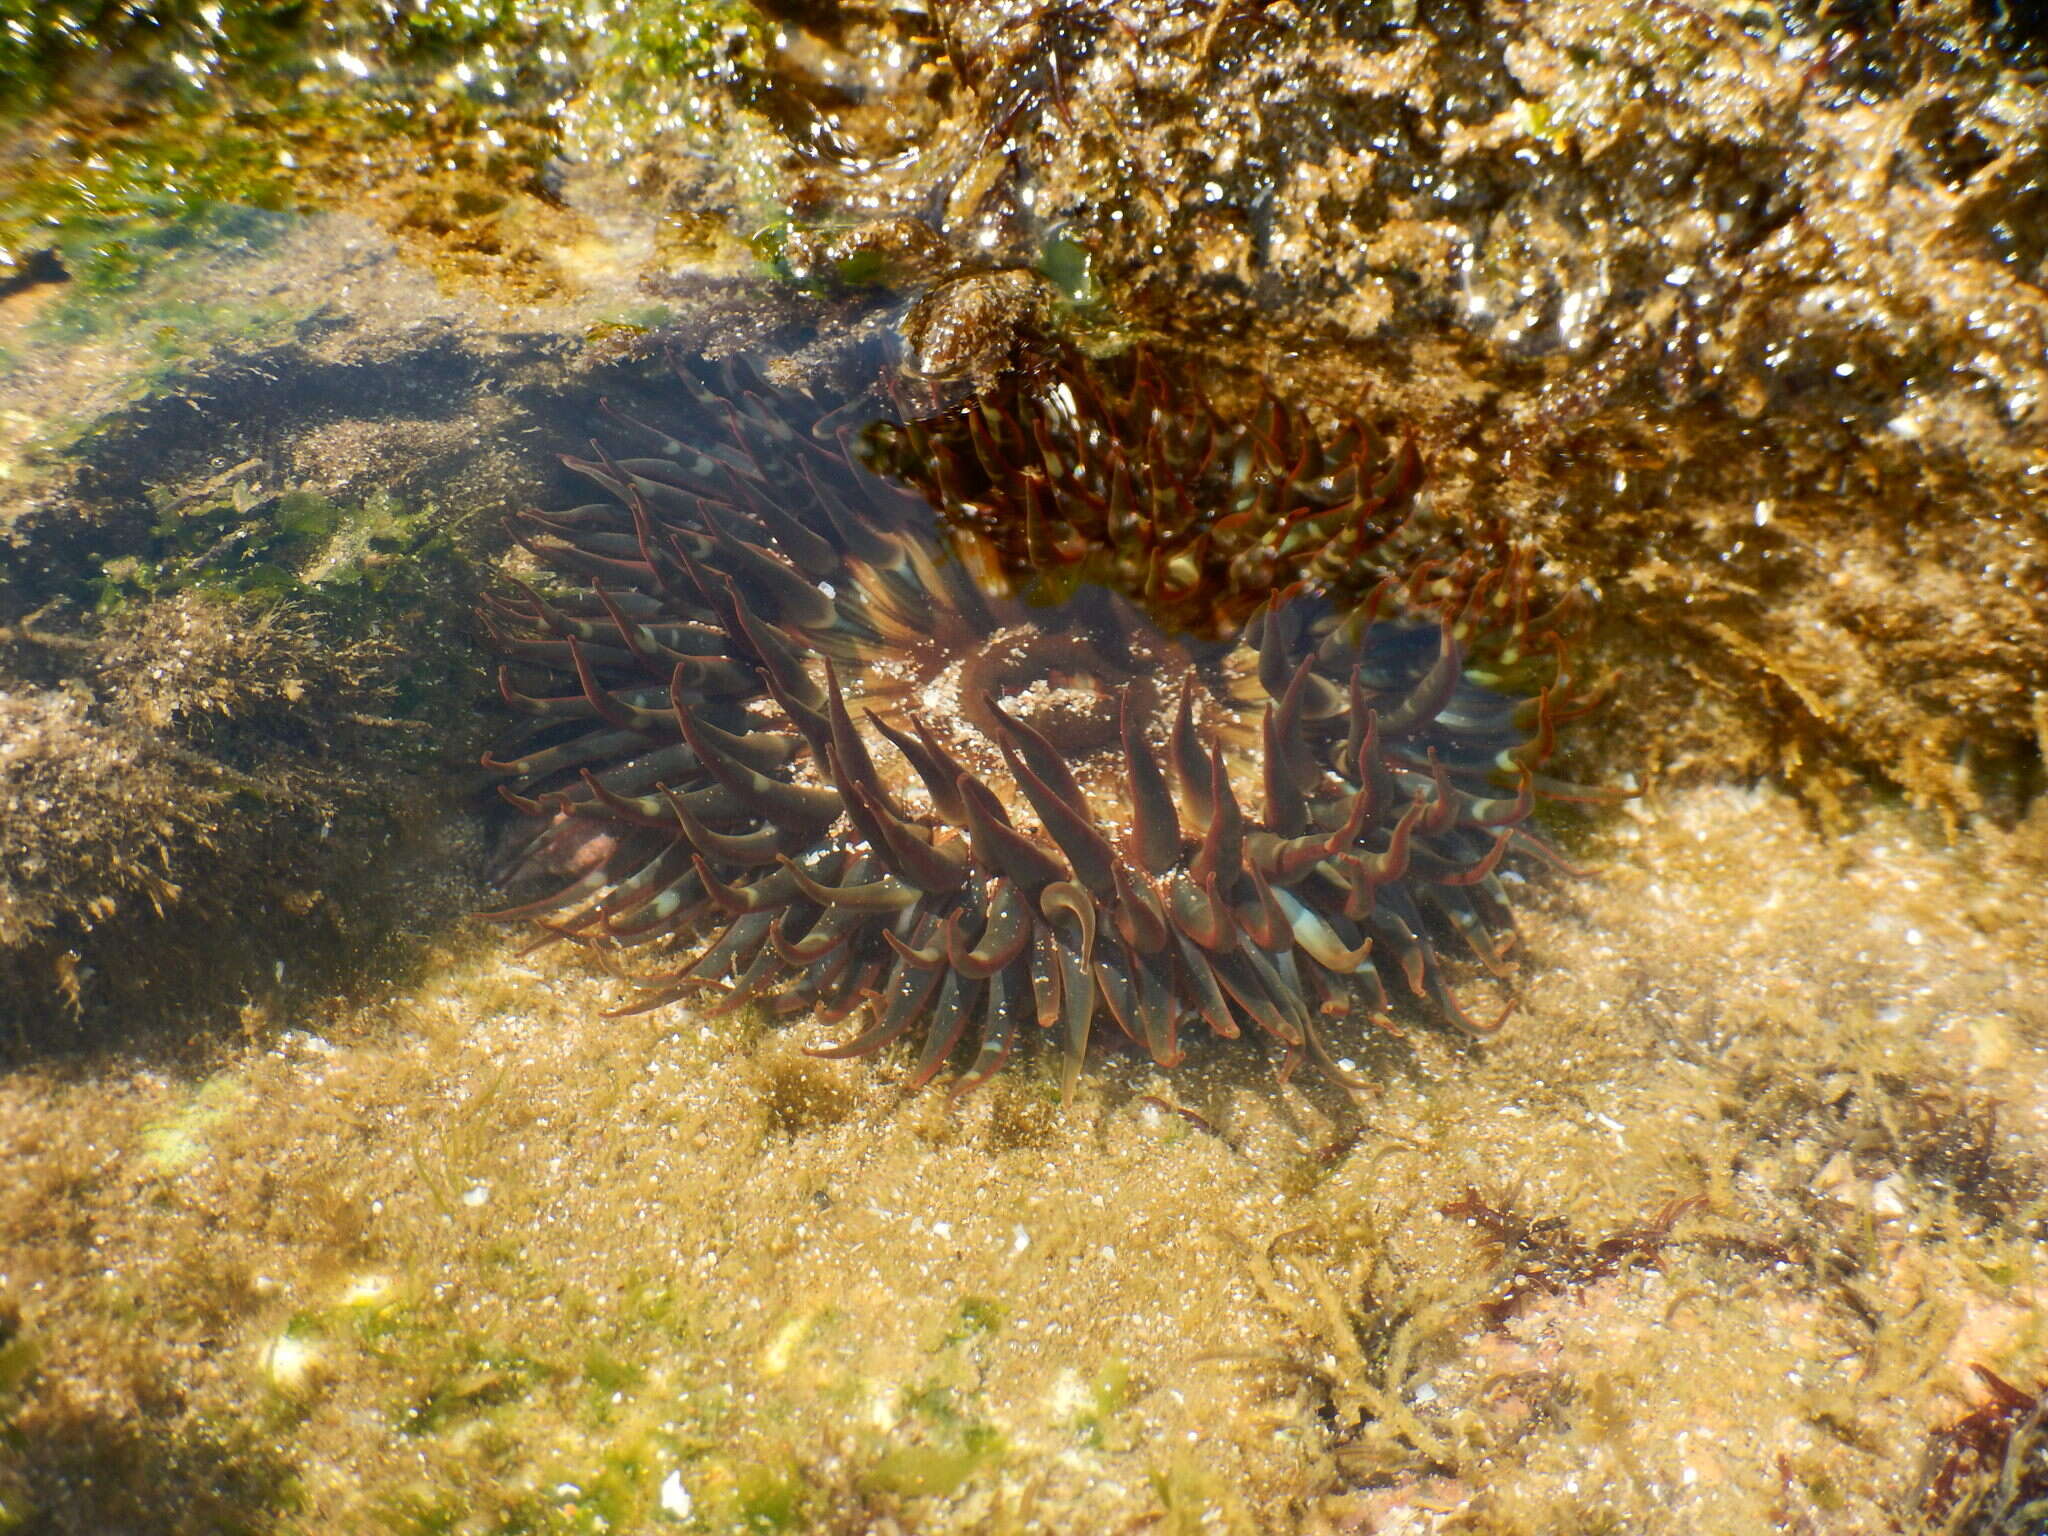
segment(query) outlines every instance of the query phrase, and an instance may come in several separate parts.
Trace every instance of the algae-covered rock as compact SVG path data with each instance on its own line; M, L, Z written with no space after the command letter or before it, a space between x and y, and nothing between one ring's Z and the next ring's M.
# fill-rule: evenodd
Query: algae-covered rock
M322 322L308 278L344 293L375 259L343 238L317 246L292 226L166 251L125 282L92 290L75 274L17 326L27 346L5 363L16 432L0 493L0 958L10 1044L72 1041L192 1010L192 1018L316 976L390 926L391 902L352 883L389 859L448 792L441 765L465 740L454 700L468 677L463 565L451 534L451 480L430 489L417 472L427 455L490 462L469 421L437 432L430 418L448 409L447 327Z
M34 680L11 670L0 703L0 965L9 993L3 1010L19 1036L55 1041L71 1022L125 1003L132 1022L188 1000L217 997L225 975L268 967L265 939L297 962L350 929L354 917L333 903L324 883L381 851L395 832L392 795L329 754L389 706L389 669L374 647L340 645L279 605L185 591L129 604L95 633L45 633L18 625L8 660L28 660Z
M1652 721L1658 757L1677 769L1777 768L1828 797L1856 770L1901 784L1918 799L1967 808L2010 766L2036 754L2048 627L2038 488L2048 469L2048 293L2029 229L2041 194L2048 100L1960 7L1926 11L1884 33L1786 10L1740 13L1616 6L1281 7L1185 18L1178 46L1158 47L1158 25L1104 27L1015 139L1039 213L1090 247L1103 282L1144 320L1182 337L1221 328L1243 338L1227 350L1334 408L1361 400L1421 430L1443 508L1474 521L1504 516L1548 550L1560 580L1591 584L1609 617L1613 653L1636 671L1630 733Z
M971 260L1048 268L1056 251L1081 252L1101 307L1080 324L1173 338L1210 368L1272 377L1281 391L1339 413L1360 407L1417 433L1432 466L1438 511L1475 528L1501 518L1547 552L1555 580L1595 592L1607 617L1608 654L1633 672L1627 732L1673 772L1781 771L1826 805L1872 781L1956 812L2023 792L2039 752L2048 629L2038 496L2048 468L2048 301L2039 239L2048 102L2018 22L1988 25L1966 5L1929 6L1881 27L1824 10L1453 3L1173 8L1134 3L1016 7L944 4L931 31L897 39L898 74L832 95L862 28L842 12L789 26L766 66L806 106L789 135L804 219L824 225L879 209L924 220Z

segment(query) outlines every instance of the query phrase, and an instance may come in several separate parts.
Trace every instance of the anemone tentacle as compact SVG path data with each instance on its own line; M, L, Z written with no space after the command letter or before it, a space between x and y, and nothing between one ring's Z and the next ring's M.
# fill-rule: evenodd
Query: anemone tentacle
M1371 558L1408 525L1423 478L1422 458L1411 439L1389 448L1364 421L1353 418L1327 437L1267 392L1242 422L1224 418L1198 388L1173 382L1161 361L1142 351L1116 373L1063 351L1048 361L1049 372L1014 373L958 412L876 430L868 446L873 460L919 489L950 523L992 543L1006 570L1040 596L1057 598L1086 583L1121 591L1178 631L1218 636L1231 632L1275 590L1306 579L1349 602L1386 571Z

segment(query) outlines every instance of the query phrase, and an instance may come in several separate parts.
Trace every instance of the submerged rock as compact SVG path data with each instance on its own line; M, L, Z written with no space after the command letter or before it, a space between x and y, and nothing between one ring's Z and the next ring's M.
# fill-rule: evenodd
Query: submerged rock
M819 207L920 209L963 250L1051 267L1054 249L1081 252L1097 302L1078 323L1167 334L1207 360L1342 414L1363 402L1419 429L1442 507L1477 524L1504 515L1606 601L1614 653L1637 662L1639 710L1666 764L1690 772L1778 770L1830 805L1874 778L1956 812L2023 790L2042 735L2048 561L2033 530L2048 457L2048 248L2034 234L2048 190L2048 95L2008 54L2022 43L1959 6L1930 7L1887 27L1794 9L1743 13L1601 4L1172 7L1116 2L1051 7L945 4L926 50L951 115L895 158L798 156Z

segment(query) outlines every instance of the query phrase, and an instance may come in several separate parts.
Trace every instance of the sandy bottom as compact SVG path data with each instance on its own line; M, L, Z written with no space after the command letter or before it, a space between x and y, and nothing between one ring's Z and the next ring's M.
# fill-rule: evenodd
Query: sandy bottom
M908 1059L829 1064L800 1054L825 1032L679 1014L605 1020L625 990L572 956L520 956L497 931L459 931L375 1001L313 1010L213 1048L203 1072L104 1058L0 1078L0 1530L110 1531L1840 1532L1940 1527L1979 1489L1941 1434L1987 1398L1976 1364L2030 1390L2048 1376L2040 1154L2048 1138L2048 815L1944 845L1936 827L1886 811L1848 839L1825 838L1776 793L1703 788L1638 804L1581 849L1603 873L1528 894L1523 1005L1497 1043L1473 1048L1427 1028L1352 1044L1379 1089L1355 1102L1305 1073L1283 1086L1256 1044L1199 1041L1179 1072L1105 1053L1064 1112L1044 1052L952 1108L941 1090L903 1097Z

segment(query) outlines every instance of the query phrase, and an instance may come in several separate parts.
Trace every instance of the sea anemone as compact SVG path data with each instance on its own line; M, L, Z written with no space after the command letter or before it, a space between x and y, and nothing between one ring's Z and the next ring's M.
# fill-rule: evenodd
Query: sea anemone
M925 421L878 425L863 444L872 464L919 490L947 521L993 547L1029 602L1047 605L1088 584L1111 586L1169 629L1213 638L1234 634L1274 591L1305 581L1342 607L1357 602L1388 572L1381 550L1408 525L1423 476L1420 454L1409 440L1388 453L1368 424L1354 417L1327 441L1304 416L1264 391L1243 420L1221 417L1197 385L1174 385L1154 355L1139 351L1122 368L1094 365L1067 351L1033 369L1012 371L962 409Z
M650 455L564 459L610 499L515 519L515 536L553 580L488 602L505 701L532 724L485 762L523 822L507 878L546 893L502 913L606 956L655 944L682 956L638 977L637 1013L693 995L858 1023L819 1056L863 1056L920 1032L914 1084L926 1083L971 1038L961 1091L991 1077L1034 1024L1057 1039L1066 1093L1104 1019L1164 1068L1181 1060L1184 1024L1235 1039L1248 1024L1356 1087L1329 1038L1349 1015L1392 1027L1383 976L1474 1035L1500 1026L1466 1011L1447 980L1437 945L1452 937L1499 977L1515 939L1503 861L1556 858L1525 824L1538 797L1585 793L1542 776L1559 721L1584 708L1546 642L1556 624L1530 613L1522 564L1426 566L1355 600L1325 556L1378 542L1384 508L1412 488L1412 449L1374 482L1362 433L1323 450L1300 418L1270 401L1236 434L1147 381L1140 437L1090 373L1051 377L1023 435L982 417L896 434L890 454L952 429L978 445L974 505L949 502L947 471L933 465L920 494L864 468L859 442L806 397L729 368L715 387L678 368L707 425L701 447L614 412ZM1535 657L1554 673L1532 698L1493 687ZM985 533L1005 506L1021 510L1021 534L1005 548ZM1018 577L1058 565L1056 604ZM1144 534L1123 498L1144 484ZM1091 518L1129 537L1092 542Z

